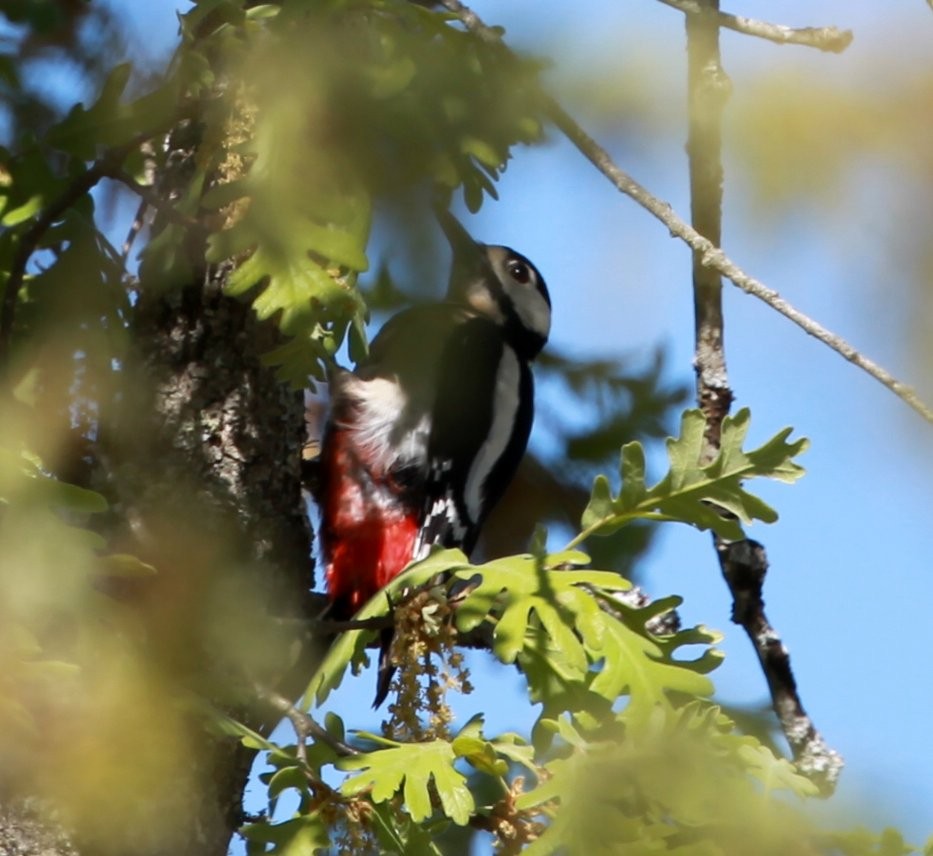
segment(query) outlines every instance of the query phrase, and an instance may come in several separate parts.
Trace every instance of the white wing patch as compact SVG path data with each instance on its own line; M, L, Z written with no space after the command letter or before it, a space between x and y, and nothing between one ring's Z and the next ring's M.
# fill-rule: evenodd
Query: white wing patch
M479 521L482 513L483 487L492 470L505 451L511 438L519 405L521 377L520 363L513 349L505 345L497 371L493 407L493 420L486 438L470 467L465 486L465 503L467 511L472 521Z
M467 528L462 521L452 494L452 490L449 486L443 495L436 498L428 511L418 536L414 551L413 560L417 561L427 557L430 553L432 546L441 542L442 538L451 539L451 543L461 544L467 535Z

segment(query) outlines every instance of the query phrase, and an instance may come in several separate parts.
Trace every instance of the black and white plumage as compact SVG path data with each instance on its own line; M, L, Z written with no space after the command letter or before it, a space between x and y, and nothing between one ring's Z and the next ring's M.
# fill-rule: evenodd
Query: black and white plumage
M467 314L448 333L442 349L428 441L423 516L413 557L423 558L432 546L459 547L469 554L477 542L481 526L511 480L527 446L533 420L534 390L531 362L543 348L550 330L551 308L549 295L542 277L528 259L510 248L475 244L452 217L443 224L455 254L447 300L467 307Z
M329 593L338 611L352 612L400 572L409 561L425 557L435 545L473 550L485 519L511 480L524 453L532 426L534 390L531 363L544 346L550 330L551 308L545 281L527 258L509 248L475 243L453 216L443 213L440 220L455 253L447 296L443 302L412 308L391 318L373 341L369 356L353 373L341 372L332 387L332 413L321 452L322 506L321 532ZM388 672L384 670L376 700L380 703L388 687Z

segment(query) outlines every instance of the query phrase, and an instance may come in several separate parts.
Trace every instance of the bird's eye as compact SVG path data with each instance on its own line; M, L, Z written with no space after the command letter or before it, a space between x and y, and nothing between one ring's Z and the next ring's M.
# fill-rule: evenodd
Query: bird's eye
M528 265L516 259L511 259L507 265L507 269L512 279L521 284L527 284L531 279L531 272Z

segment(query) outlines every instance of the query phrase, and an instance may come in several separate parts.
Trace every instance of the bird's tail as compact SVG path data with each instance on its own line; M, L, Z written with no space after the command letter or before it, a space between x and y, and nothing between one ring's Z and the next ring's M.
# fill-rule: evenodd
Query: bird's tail
M391 649L394 636L394 628L385 628L380 635L380 647L377 672L377 687L372 709L378 709L385 700L389 692L392 680L396 671L396 666L391 663Z

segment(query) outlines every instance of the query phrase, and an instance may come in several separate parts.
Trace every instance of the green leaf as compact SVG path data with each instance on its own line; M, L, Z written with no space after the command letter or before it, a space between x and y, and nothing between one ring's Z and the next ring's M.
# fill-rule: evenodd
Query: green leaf
M0 447L0 499L10 501L19 496L28 496L30 500L79 514L99 513L107 510L108 504L105 498L99 493L58 480L42 472L39 461L23 453L15 453Z
M272 824L265 822L247 824L238 831L249 842L272 845L272 849L264 852L281 856L308 856L331 847L329 834L330 822L318 811L313 811L279 824Z
M225 713L200 697L190 695L184 699L184 703L199 714L215 733L223 736L236 738L247 748L268 752L270 762L282 766L295 765L295 755L269 740L254 730Z
M293 789L303 793L308 790L308 779L305 771L300 765L296 764L291 766L281 767L273 774L268 784L268 796L270 800L274 800L286 790Z
M402 816L388 803L372 805L373 828L384 853L404 854L402 856L442 856L440 849L433 842L434 835L443 830L444 823L432 823L428 828L413 822L408 816Z
M386 99L398 95L409 86L415 76L417 68L412 59L408 57L403 57L396 61L384 66L366 69L370 74L372 96L377 99Z
M404 745L340 759L336 765L343 771L363 770L359 774L348 778L339 789L347 797L370 791L374 803L386 802L401 790L408 812L414 822L419 823L434 815L429 785L432 781L445 815L462 827L466 825L475 809L475 803L464 776L455 769L456 754L451 744L443 740Z
M497 169L504 163L505 159L491 144L486 141L473 137L468 136L461 139L461 151L465 154L470 155L482 164L489 167Z
M674 597L636 609L615 595L631 587L619 574L589 570L558 570L567 560L580 561L583 554L566 553L536 561L532 556L513 557L455 571L455 577L466 584L467 596L454 613L459 631L469 632L484 622L492 623L492 651L503 663L519 662L533 701L544 703L544 712L551 716L570 710L594 726L624 694L629 696L627 715L633 718L646 717L657 704L669 704L674 695L709 696L713 688L705 674L717 666L722 656L706 647L696 659L681 661L674 656L686 645L708 646L719 638L699 628L657 638L646 629L647 621L675 607L680 601ZM472 751L485 751L475 742Z
M504 776L508 771L508 763L499 757L496 744L486 740L482 734L483 715L476 715L469 721L453 740L451 745L456 756L464 758L475 768L480 771L495 776Z
M535 763L535 748L523 736L513 733L506 733L496 737L491 742L497 754L506 759L525 768L533 773L537 774L538 769Z
M80 103L75 105L66 117L47 134L47 141L53 146L73 153L84 160L91 160L95 155L96 145L100 142L99 129L112 121L117 114L119 101L129 81L132 71L132 65L128 62L117 65L113 68L104 83L97 101L89 108Z
M278 312L282 312L279 323L284 330L293 332L306 325L312 310L312 298L327 303L340 295L341 288L320 265L309 259L292 259L257 250L232 273L226 284L227 293L236 296L244 295L258 285L262 285L261 291L254 300L254 307L259 318L266 319Z
M34 195L25 203L5 212L0 222L4 227L13 227L31 218L41 210L44 199L41 194Z
M647 716L654 705L666 703L666 693L677 692L692 696L707 696L713 693L713 683L704 676L679 664L665 660L661 648L643 632L638 632L621 621L610 620L605 622L602 666L590 685L591 690L611 701L626 693L630 696L627 714L633 718Z
M790 853L806 851L812 844L812 832L783 800L768 800L761 787L803 796L815 794L815 787L755 739L736 733L734 725L715 705L698 700L680 707L658 706L648 716L635 720L624 712L602 723L597 732L579 728L566 716L543 723L559 737L536 787L517 796L516 809L536 814L549 805L547 829L522 853L606 852L636 854L659 852L682 853L744 853L749 839L756 842L755 852Z
M720 452L712 462L704 466L700 464L704 447L705 418L699 410L688 410L683 415L680 436L667 441L670 469L663 479L651 488L646 487L644 450L638 442L623 446L620 468L622 486L618 496L613 497L607 480L601 475L595 480L590 500L582 517L582 533L570 543L577 544L591 535L606 535L637 519L668 520L689 523L701 529L711 529L724 538L734 540L744 537L740 523L749 524L755 519L774 523L778 514L759 498L745 491L742 483L749 478L764 477L792 483L805 472L793 459L808 447L806 438L787 443L792 428L784 429L757 449L745 452L742 448L749 426L750 414L747 408L723 421ZM731 512L737 520L723 516L720 510Z
M587 660L583 643L574 630L595 649L600 645L601 622L597 618L599 607L594 598L583 586L600 587L610 591L621 591L630 588L630 584L616 573L593 571L549 571L530 556L517 556L458 571L456 576L465 582L479 577L479 582L456 613L457 628L466 633L485 621L494 608L501 614L494 628L493 651L504 663L512 663L526 644L536 644L528 637L532 615L563 656L571 674L581 675L587 671Z
M312 336L299 335L291 338L279 347L263 354L261 358L263 365L278 368L279 379L290 384L294 390L303 390L315 381L324 382L327 376L323 368L325 361L331 358L337 349L333 347L327 331L319 327Z
M131 578L134 577L149 577L159 573L155 567L130 554L119 553L107 555L101 558L102 572L110 576Z

